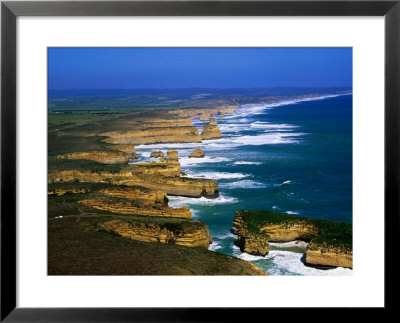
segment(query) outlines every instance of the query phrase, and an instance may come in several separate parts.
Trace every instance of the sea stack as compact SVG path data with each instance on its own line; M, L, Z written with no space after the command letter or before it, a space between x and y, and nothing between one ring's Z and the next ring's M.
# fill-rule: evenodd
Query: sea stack
M195 151L195 152L190 153L188 156L190 158L204 158L205 155L200 146L198 146Z
M220 130L216 121L214 118L215 117L211 117L209 121L209 124L204 126L202 131L201 136L203 140L212 139L218 139L222 138L222 136Z
M167 156L166 160L169 161L178 161L178 152L175 150L168 150L167 152Z

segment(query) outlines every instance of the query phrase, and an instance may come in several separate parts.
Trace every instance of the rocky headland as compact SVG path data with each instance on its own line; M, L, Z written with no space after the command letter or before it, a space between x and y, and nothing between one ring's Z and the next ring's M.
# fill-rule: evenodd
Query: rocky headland
M103 133L100 135L107 137L103 142L114 144L131 144L136 145L162 143L182 143L201 142L202 139L197 128L192 126L183 126L181 127L155 127L138 130L114 131Z
M269 242L285 242L299 240L309 242L306 249L305 256L305 264L321 268L338 267L352 268L352 225L347 223L342 223L325 220L296 217L291 215L265 211L253 211L245 210L236 212L233 222L233 231L238 237L236 243L242 251L251 254L265 256L269 251Z
M99 227L105 230L114 232L126 238L144 242L155 242L169 244L173 244L190 247L200 247L207 248L212 241L207 225L205 223L196 221L164 221L160 220L156 222L143 222L143 219L134 218L119 220L112 220L104 223Z
M213 115L222 115L234 112L233 106L213 109L188 109L160 111L158 118L155 114L144 112L133 112L125 116L107 117L96 119L90 125L88 132L82 131L82 123L78 123L75 133L72 126L65 127L51 138L49 153L48 191L48 209L50 228L57 228L55 221L80 229L84 223L93 221L93 226L83 230L95 237L101 237L91 231L111 233L110 237L117 235L126 240L144 243L183 247L191 249L198 247L204 250L204 256L217 254L207 249L212 240L206 224L200 221L193 220L190 208L186 206L177 208L168 206L168 195L201 198L218 198L218 180L182 177L178 151L169 149L166 155L161 151L151 152L150 157L160 159L156 161L129 163L133 159L139 159L134 146L139 145L166 143L199 143L204 139L214 139L221 138L221 133ZM237 274L266 275L266 273L250 263L224 255L219 255L211 266L215 272L217 264L223 264L222 271ZM203 119L207 116L208 124L204 126L201 135L196 127L192 126L191 119L199 116ZM189 157L194 158L204 158L203 152L199 146ZM120 244L114 237L112 243ZM184 268L186 264L180 264L178 268ZM75 238L75 232L70 234ZM228 262L233 268L229 269Z
M165 205L151 206L142 205L129 201L122 201L106 199L107 200L97 199L85 199L78 202L84 205L98 210L107 211L115 214L151 216L181 218L190 219L192 218L192 214L189 207L173 208Z

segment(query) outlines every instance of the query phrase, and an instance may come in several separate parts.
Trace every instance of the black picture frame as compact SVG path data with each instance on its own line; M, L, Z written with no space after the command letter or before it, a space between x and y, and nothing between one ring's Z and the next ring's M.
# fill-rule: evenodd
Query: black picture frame
M396 253L396 243L388 243L399 234L399 211L400 207L399 182L400 151L399 147L400 107L400 0L362 1L272 1L261 1L72 1L61 2L55 1L38 2L34 1L2 1L1 6L1 321L10 322L86 322L90 321L103 322L143 322L236 321L244 311L248 318L264 315L267 309L219 308L214 309L184 308L111 308L16 308L17 291L16 286L16 160L16 36L16 19L20 16L384 16L385 24L385 178L385 309L394 309L396 305L395 296L391 293L399 284L398 274L390 273L395 270L392 258Z

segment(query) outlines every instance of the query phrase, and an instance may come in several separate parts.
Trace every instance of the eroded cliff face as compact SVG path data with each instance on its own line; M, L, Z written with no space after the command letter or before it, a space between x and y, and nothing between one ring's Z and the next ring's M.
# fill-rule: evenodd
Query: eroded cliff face
M170 162L178 162L179 158L178 155L178 151L174 150L168 150L167 152L167 156L166 160Z
M135 150L135 146L133 145L128 144L124 145L113 145L110 147L108 148L119 151L126 153L130 160L131 159L138 159L139 157Z
M61 196L67 194L84 194L89 192L90 191L86 188L82 187L78 187L76 188L72 188L62 189L60 188L48 190L48 195L54 195Z
M265 256L269 251L269 242L285 242L299 240L309 242L306 251L306 264L318 267L341 267L352 268L352 248L345 247L346 243L340 243L339 239L348 240L346 224L332 222L323 220L319 221L303 218L287 217L287 215L279 215L271 213L271 223L267 218L264 224L258 211L237 211L233 223L233 231L238 237L236 243L240 248L242 252L246 252L250 254ZM282 219L277 220L278 216Z
M308 244L306 251L306 258L305 260L306 264L313 265L319 267L338 267L353 268L353 259L352 250L347 248L335 247L330 246L327 244L320 244L312 242Z
M254 255L264 256L268 254L269 252L269 244L267 239L265 236L253 234L248 232L242 231L240 235L238 235L238 240L234 243L242 250L240 251L245 252Z
M115 232L123 237L144 242L154 242L180 245L190 247L200 247L207 248L212 241L212 239L207 228L206 224L193 226L183 231L170 229L167 227L159 225L155 223L134 223L136 222L129 223L118 220L112 220L101 225L101 228L107 231Z
M77 202L79 203L92 208L117 214L135 215L146 216L171 217L177 218L192 219L192 214L189 207L173 208L168 206L162 205L156 207L152 206L139 205L135 203L124 201L106 200L96 199L88 199Z
M157 176L144 178L142 177L136 182L141 186L154 189L159 189L163 191L169 195L191 197L201 197L214 198L219 196L218 188L218 184L217 180L203 179L179 177L158 177Z
M166 195L163 191L159 190L146 190L142 188L136 188L126 187L120 188L116 187L114 188L108 188L100 190L102 193L112 197L123 198L139 202L140 203L151 205L155 205L159 204L168 205L168 199Z
M139 186L151 189L160 190L167 194L172 195L192 197L202 197L213 198L218 196L218 182L215 180L191 178L187 178L175 176L164 176L137 173L130 171L123 171L115 173L107 172L109 171L98 172L71 170L66 170L48 174L48 183L71 182L75 181L80 182L91 182L108 183L116 185Z
M69 159L74 160L81 159L90 160L98 162L105 164L123 164L128 163L129 157L128 153L120 152L95 151L89 151L87 152L79 152L62 155L57 156L58 159Z
M267 237L263 235L252 233L248 228L245 222L241 216L237 213L233 221L233 232L239 237L235 243L242 251L253 255L257 255L264 256L268 254L269 250L269 245Z
M217 139L222 138L222 134L221 134L220 130L216 121L213 117L211 117L209 123L209 124L204 126L201 135L202 140Z
M176 176L180 176L181 170L180 163L176 160L171 160L163 161L158 161L132 164L126 168L125 172L127 173L143 175L153 175L172 176L172 177Z
M131 144L138 145L143 144L166 143L178 143L197 142L201 142L202 139L197 128L192 126L186 126L182 127L168 127L162 128L160 127L148 128L140 130L120 131L107 132L102 134L103 136L110 137L104 140L105 142L113 144Z
M313 225L306 222L300 222L283 223L275 224L271 224L265 225L260 228L260 233L268 236L268 241L275 242L285 242L292 241L296 240L309 241L318 235L318 228Z

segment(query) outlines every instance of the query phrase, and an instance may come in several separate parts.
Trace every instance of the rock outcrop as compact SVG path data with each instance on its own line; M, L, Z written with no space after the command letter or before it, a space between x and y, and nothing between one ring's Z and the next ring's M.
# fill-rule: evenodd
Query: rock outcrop
M151 175L174 176L180 176L181 170L180 163L175 160L169 160L165 161L157 161L141 163L136 163L131 165L124 170L125 173L133 175L135 174L142 175Z
M190 153L188 156L190 158L204 158L205 155L200 146L196 148L195 152Z
M75 188L68 188L64 189L60 188L50 189L48 191L48 195L54 195L61 196L67 194L84 194L89 192L90 191L86 188L82 187L77 187Z
M128 163L129 157L127 153L121 152L94 151L89 151L87 152L81 152L71 153L63 155L58 155L57 158L60 159L67 159L76 160L81 159L90 160L98 162L105 164L123 164Z
M153 158L164 158L164 153L161 151L153 151L155 152L151 152L150 157Z
M109 183L115 185L139 186L151 189L161 190L165 193L171 195L194 197L202 197L213 198L218 196L218 180L190 178L175 176L162 176L161 169L156 166L152 173L149 169L147 173L142 174L139 167L136 171L128 170L114 173L107 171L99 172L72 170L61 171L48 174L48 183L77 182ZM163 174L170 172L175 174L175 169L170 170L166 169ZM167 161L165 164L172 163Z
M177 161L179 160L178 153L176 150L168 150L167 152L167 156L166 160L170 162L171 161Z
M113 145L110 147L111 149L120 151L125 153L128 155L129 159L138 159L139 157L135 150L135 146L133 145L129 145Z
M145 206L130 202L126 201L122 201L93 199L88 199L79 201L79 203L92 208L113 213L117 214L136 215L146 216L169 217L192 219L192 214L189 207L174 208L167 206L161 205L157 207L151 206Z
M312 219L297 217L290 215L264 211L237 211L233 223L233 231L238 237L236 244L245 252L256 255L266 255L269 251L269 242L284 242L298 240L309 242L306 251L306 264L321 267L343 267L352 268L352 228L351 224L316 219Z
M167 225L152 223L147 223L132 221L130 223L119 220L113 220L100 225L103 230L115 232L124 237L144 242L155 242L160 243L173 244L190 247L198 247L207 248L212 241L212 240L207 227L204 223L191 221L193 224L186 227L180 226L176 230L173 224Z
M168 200L167 196L163 191L159 190L154 190L136 187L112 187L110 188L101 189L100 192L109 196L127 199L135 201L141 203L151 205L168 205Z
M200 117L200 121L209 121L212 116L209 112L204 112L202 113L201 113Z
M338 267L353 268L353 259L352 250L348 248L344 248L339 246L332 246L327 243L319 244L312 241L308 244L306 251L306 257L305 261L307 265L315 266L321 268Z
M209 124L204 126L201 134L201 138L204 140L213 139L217 139L222 138L221 132L216 121L212 116L209 121Z
M130 144L137 145L144 144L167 143L177 143L200 142L202 139L197 128L192 126L185 126L183 127L170 127L160 128L162 127L146 128L141 130L119 131L106 132L100 135L108 137L105 142L113 144Z

